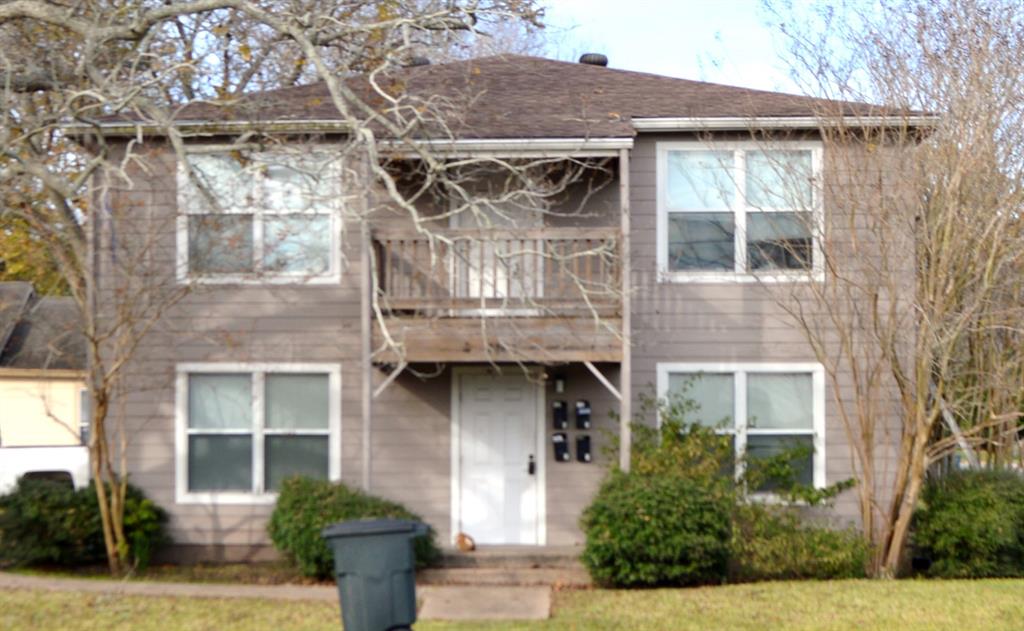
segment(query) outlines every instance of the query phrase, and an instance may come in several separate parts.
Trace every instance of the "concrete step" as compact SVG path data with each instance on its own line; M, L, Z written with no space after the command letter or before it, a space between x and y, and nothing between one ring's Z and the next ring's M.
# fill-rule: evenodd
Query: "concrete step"
M569 587L586 587L591 585L590 576L582 566L563 568L434 568L418 571L416 579L418 585L508 586L544 586L560 588Z
M578 559L582 548L574 546L481 546L470 552L451 550L443 551L439 566L443 568L516 569L536 569L541 568L574 570L583 568Z

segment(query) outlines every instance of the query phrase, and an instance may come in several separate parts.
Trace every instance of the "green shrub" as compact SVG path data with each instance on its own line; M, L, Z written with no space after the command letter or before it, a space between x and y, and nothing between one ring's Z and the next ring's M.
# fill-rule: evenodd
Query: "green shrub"
M861 533L853 528L839 530L810 524L792 509L786 507L750 504L737 507L735 514L732 547L731 580L738 582L774 580L860 578L865 576L870 556L870 546Z
M703 481L674 475L662 476L636 475L613 472L603 484L595 499L582 516L582 525L588 538L581 559L598 583L627 587L663 585L686 585L721 582L726 576L729 554L731 504L725 494L712 492Z
M731 435L718 435L713 429L685 422L686 416L696 408L694 402L679 398L666 402L654 402L661 419L660 429L634 423L630 473L612 469L580 521L587 540L581 559L597 582L619 586L685 585L722 582L731 576L733 580L765 580L789 578L833 578L863 576L868 553L865 541L854 531L836 531L805 523L785 505L770 506L749 501L744 490L769 487L782 499L810 507L826 503L852 483L846 481L821 490L799 485L796 463L806 459L806 452L788 450L770 458L744 462L742 478L737 482Z
M966 471L952 473L928 482L922 492L920 505L914 516L913 539L917 554L932 561L927 574L938 577L1024 577L1024 478L1011 471Z
M363 493L340 483L333 483L302 477L294 477L283 481L276 505L268 525L268 532L276 548L292 560L304 575L324 578L333 575L333 557L321 534L322 529L328 525L341 521L375 518L392 518L422 521L420 517L412 513L399 504ZM415 538L414 543L417 563L420 567L432 564L440 555L435 540L435 531L431 528L427 535Z
M100 563L106 559L101 520L94 484L76 490L65 483L42 479L21 478L13 492L0 497L0 563L7 565L45 565L76 566ZM146 567L154 550L166 540L164 529L167 514L134 486L129 485L126 495L124 525L130 560L138 567Z

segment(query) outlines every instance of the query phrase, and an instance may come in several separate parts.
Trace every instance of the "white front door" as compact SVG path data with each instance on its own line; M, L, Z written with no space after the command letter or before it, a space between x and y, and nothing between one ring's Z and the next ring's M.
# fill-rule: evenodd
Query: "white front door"
M521 544L534 545L540 543L538 481L543 453L537 453L538 431L538 387L514 368L501 375L481 372L456 373L458 405L458 457L457 520L454 531L469 534L477 544Z

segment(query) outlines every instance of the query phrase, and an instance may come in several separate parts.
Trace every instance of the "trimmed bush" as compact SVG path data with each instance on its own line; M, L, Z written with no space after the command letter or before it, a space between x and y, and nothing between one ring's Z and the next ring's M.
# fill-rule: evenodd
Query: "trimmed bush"
M735 582L774 580L861 578L865 576L870 556L870 546L859 531L851 528L839 530L807 523L803 517L794 510L785 507L752 504L738 507L735 516L731 551L732 559L730 577Z
M913 540L918 555L931 561L927 575L938 577L1024 577L1024 477L1011 471L965 471L951 473L927 483L922 492L920 505L914 516Z
M868 558L868 545L855 530L838 531L804 522L791 506L759 504L748 499L744 489L773 488L778 498L803 506L815 506L827 503L852 483L845 481L820 490L799 484L797 466L806 454L790 449L770 458L744 462L742 479L737 484L731 436L717 434L713 429L683 422L696 405L682 398L667 402L656 402L661 420L660 429L633 424L632 468L628 474L613 468L580 521L587 541L581 559L597 583L626 587L676 585L799 578L840 578L864 576Z
M56 565L69 567L102 563L106 558L99 507L93 484L77 490L65 483L50 480L21 478L13 492L0 497L0 563L7 565ZM124 525L132 562L141 569L147 565L154 550L167 540L164 530L167 514L134 486L129 485L126 496Z
M421 518L397 503L366 494L340 483L333 483L302 477L293 477L283 481L276 505L268 525L268 532L276 548L292 561L305 576L325 578L333 574L333 557L321 534L322 528L340 521L377 518L405 519L422 522ZM435 541L435 532L432 527L427 534L414 540L417 566L422 567L435 563L440 554Z
M702 481L679 476L645 476L613 472L602 486L595 499L582 516L582 525L588 537L581 559L598 583L626 587L669 585L689 585L722 582L726 577L729 555L731 504L726 496L711 492Z

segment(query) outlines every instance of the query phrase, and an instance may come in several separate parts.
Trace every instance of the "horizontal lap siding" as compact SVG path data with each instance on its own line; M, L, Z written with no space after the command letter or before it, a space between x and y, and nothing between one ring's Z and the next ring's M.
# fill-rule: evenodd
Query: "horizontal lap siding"
M420 378L407 369L373 401L372 455L373 475L372 489L374 493L402 503L409 509L418 514L438 531L440 542L447 542L450 518L450 402L451 394L450 369L430 378ZM388 372L374 369L375 389L385 380ZM414 367L422 373L429 373L436 368L432 365ZM353 398L354 405L359 399Z
M805 362L817 360L804 334L781 305L787 292L801 293L799 283L762 286L755 283L659 283L656 276L657 216L656 163L656 142L674 140L672 136L641 136L637 138L631 161L631 235L633 302L633 370L632 381L634 394L637 398L654 393L658 363L679 362ZM837 408L832 383L826 383L826 476L828 484L854 477L854 465L847 435ZM858 520L857 496L853 491L842 494L831 514L840 521ZM898 437L892 431L878 438L881 449L879 463L885 470L880 475L883 481L892 470L895 457L893 446ZM851 410L853 385L849 374L841 371L839 396L847 408ZM830 238L842 242L845 226L830 225ZM895 391L882 409L891 415L897 402ZM839 338L835 333L824 336L832 344Z
M618 402L587 368L579 363L563 367L550 367L546 370L550 376L563 376L566 382L565 393L555 393L553 380L549 382L546 391L546 411L541 426L546 438L547 538L548 544L562 546L583 544L584 537L579 527L579 518L595 494L609 467L613 465L605 453L610 446L610 438L618 433L615 415L618 411ZM555 431L564 431L568 437L572 459L568 462L556 462L550 438ZM580 399L589 401L592 412L592 427L589 431L576 429L575 414L575 402ZM552 403L556 400L565 400L569 407L569 430L553 430ZM593 461L589 463L577 462L576 437L590 435ZM596 366L609 381L617 386L620 375L617 364L597 364Z
M129 369L131 393L122 405L131 439L129 462L133 480L171 513L171 534L179 544L248 546L267 544L265 525L271 506L203 506L174 504L174 367L179 362L330 362L342 365L342 477L355 486L361 481L361 443L358 248L351 234L345 250L347 267L340 286L204 286L170 310L140 348ZM814 361L814 355L775 297L763 288L752 284L665 285L655 281L655 137L639 136L632 158L631 236L633 276L633 395L653 393L657 362L755 362ZM450 541L451 368L427 379L405 372L373 402L373 492L405 504L437 529L441 543ZM582 365L547 367L548 374L566 376L567 392L557 395L548 382L544 419L548 543L569 546L583 541L577 522L608 468L602 450L618 427L612 415L619 403ZM576 435L590 434L595 463L555 463L551 446L551 401L589 399L596 424L591 431L567 430L574 458ZM173 218L176 202L173 162L162 158L164 167L120 201L139 207L149 205L155 224L172 230L160 249L165 265L173 265ZM852 477L853 461L830 386L826 398L827 479L832 482ZM593 200L601 218L548 220L552 223L605 223L615 204L612 186ZM855 495L846 492L836 504L835 515L843 520L856 517ZM611 364L599 366L611 382L618 385L618 366ZM848 404L852 388L846 375L841 375L841 399ZM388 374L374 369L375 388ZM435 367L420 366L424 373Z
M258 546L267 545L266 524L272 505L203 505L175 503L175 369L177 363L198 362L334 363L342 367L342 478L355 486L360 482L361 458L360 376L358 240L347 232L343 240L343 273L340 285L200 285L167 311L143 341L126 371L127 394L116 411L124 416L130 442L128 462L131 479L170 513L169 531L176 544ZM113 250L119 257L103 267L106 274L117 265L126 266L136 255L126 251L132 238L141 239L147 231L157 234L157 246L152 249L152 267L164 282L173 273L176 243L174 218L177 212L175 161L169 153L157 151L145 157L150 173L138 174L130 191L116 189L109 198L114 214L123 218L116 226L115 240L107 239L107 251Z

